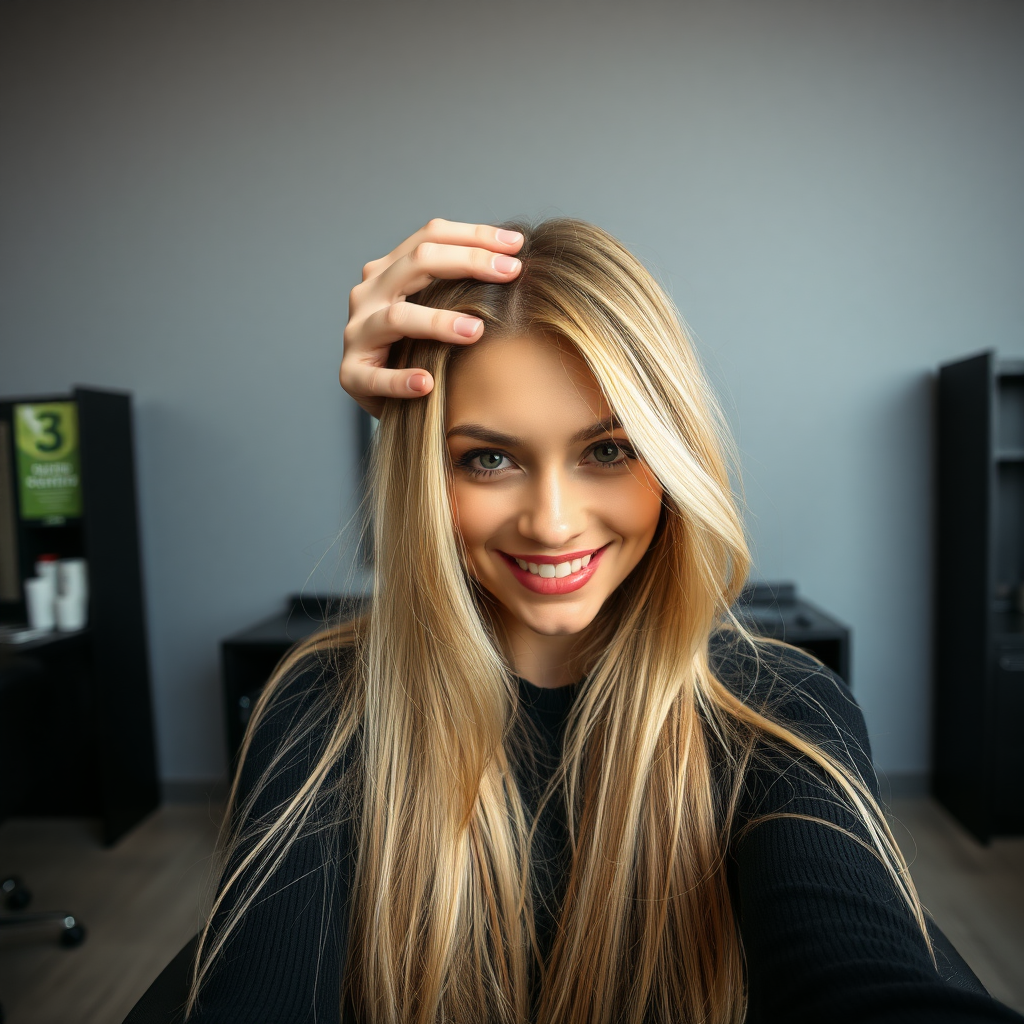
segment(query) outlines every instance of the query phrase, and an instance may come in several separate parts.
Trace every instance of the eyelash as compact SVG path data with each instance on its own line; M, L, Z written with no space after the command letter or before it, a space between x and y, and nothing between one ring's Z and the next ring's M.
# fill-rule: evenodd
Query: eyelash
M454 463L457 467L478 478L484 478L496 476L505 472L508 467L489 470L473 466L472 461L486 454L497 454L512 462L511 458L499 449L487 448L477 448L466 452ZM594 463L600 467L606 469L614 469L624 465L626 460L635 460L637 456L634 449L625 442L613 441L599 441L588 449L584 457L588 456L600 446L611 443L627 458L610 463Z

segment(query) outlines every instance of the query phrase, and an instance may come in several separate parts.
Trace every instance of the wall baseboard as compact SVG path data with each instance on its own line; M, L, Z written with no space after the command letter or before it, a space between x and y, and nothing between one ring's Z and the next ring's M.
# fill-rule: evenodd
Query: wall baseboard
M228 783L222 779L164 779L161 784L163 802L172 804L205 803L220 803L226 800L228 793Z

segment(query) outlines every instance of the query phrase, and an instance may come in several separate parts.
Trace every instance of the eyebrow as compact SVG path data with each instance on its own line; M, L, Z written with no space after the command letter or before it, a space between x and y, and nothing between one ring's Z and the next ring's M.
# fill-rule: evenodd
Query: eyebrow
M526 445L526 440L519 436L507 434L494 430L480 424L469 423L455 425L446 434L446 439L458 436L470 438L491 444L507 447L518 447ZM570 438L570 443L579 443L614 431L622 427L614 415L579 431Z

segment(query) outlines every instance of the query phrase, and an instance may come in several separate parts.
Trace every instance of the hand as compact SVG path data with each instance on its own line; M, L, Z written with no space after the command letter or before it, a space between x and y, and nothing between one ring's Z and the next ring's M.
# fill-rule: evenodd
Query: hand
M422 289L434 279L476 278L501 284L513 280L521 270L521 262L511 256L524 242L521 234L487 226L434 219L385 256L364 265L362 282L350 292L349 320L344 332L344 350L339 375L341 385L370 415L379 416L386 397L416 398L430 393L434 382L429 372L417 368L389 369L386 365L391 344L405 337L439 340L459 344L473 343L483 335L483 323L477 318L405 302L406 297Z

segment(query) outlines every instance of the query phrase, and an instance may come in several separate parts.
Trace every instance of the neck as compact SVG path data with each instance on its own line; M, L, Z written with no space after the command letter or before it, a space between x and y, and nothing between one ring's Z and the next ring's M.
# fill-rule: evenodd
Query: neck
M525 628L521 623L509 623L506 618L505 624L511 665L516 674L541 688L559 688L578 681L585 671L578 654L578 637L574 635L542 635Z

